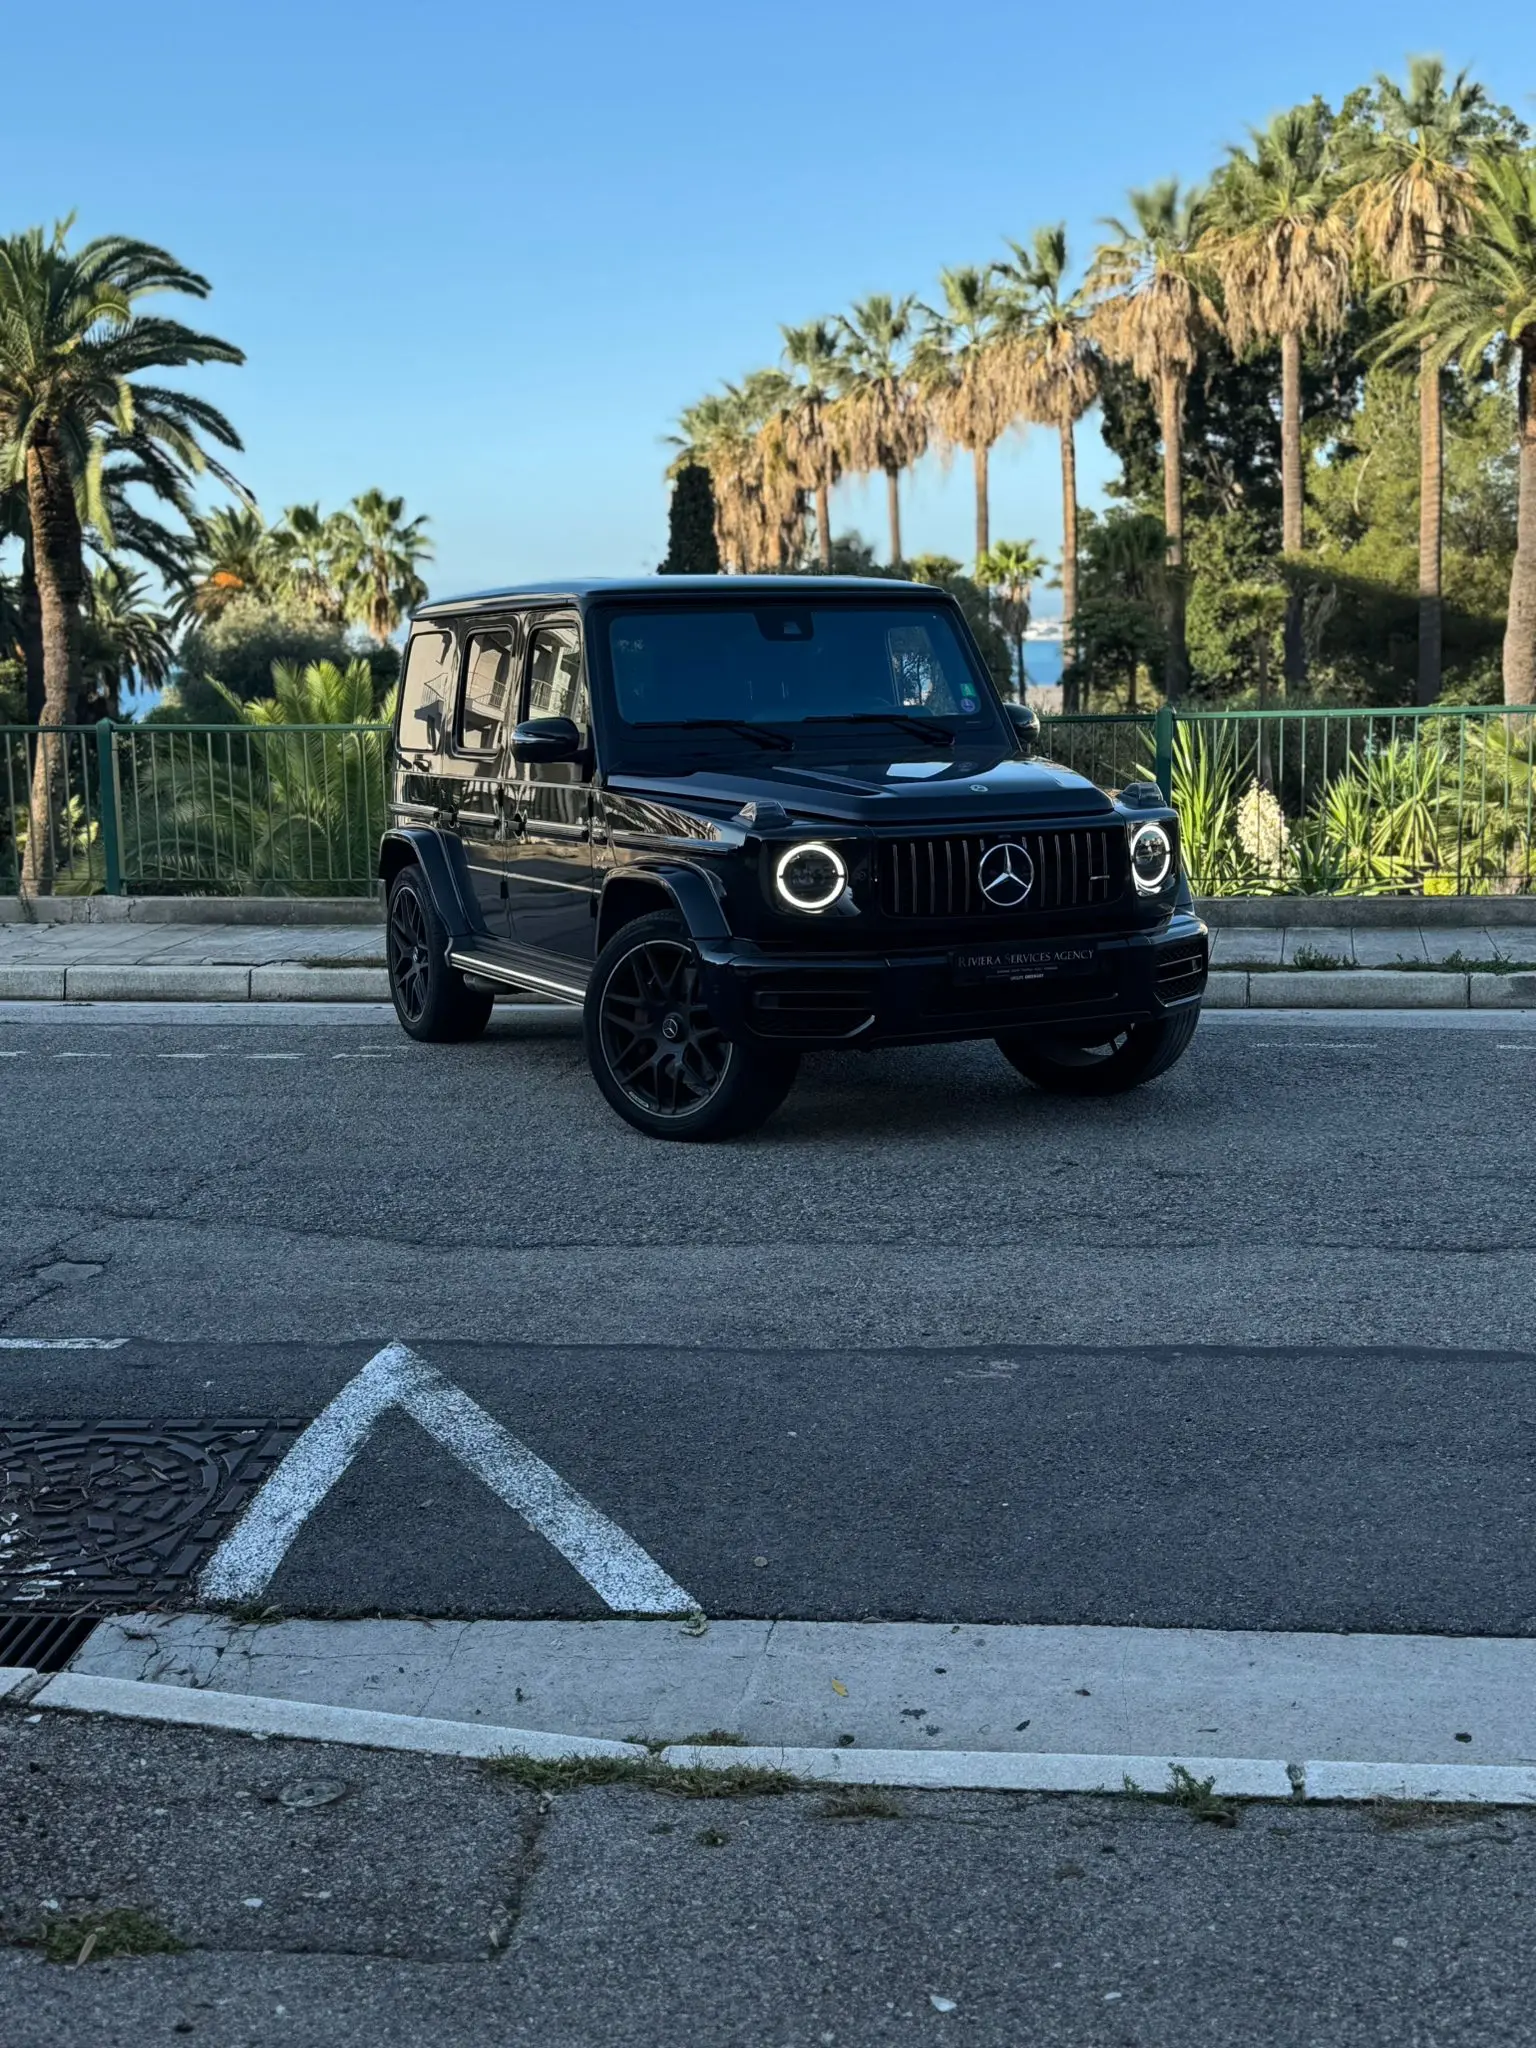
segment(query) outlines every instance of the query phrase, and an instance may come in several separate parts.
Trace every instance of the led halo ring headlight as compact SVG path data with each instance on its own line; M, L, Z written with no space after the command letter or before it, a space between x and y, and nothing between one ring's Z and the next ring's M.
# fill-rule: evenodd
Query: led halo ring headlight
M1141 893L1155 894L1167 880L1172 868L1174 855L1171 836L1162 824L1149 821L1135 828L1130 837L1130 859L1136 887Z
M809 841L791 846L780 855L774 867L774 883L777 894L784 903L797 911L815 913L826 910L841 897L847 885L847 869L844 861L834 848L821 842Z

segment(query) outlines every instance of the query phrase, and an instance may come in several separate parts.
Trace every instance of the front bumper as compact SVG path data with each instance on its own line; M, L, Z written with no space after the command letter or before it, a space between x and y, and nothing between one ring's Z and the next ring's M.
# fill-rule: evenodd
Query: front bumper
M1152 931L1085 934L1081 943L1092 959L1067 971L1048 965L1021 978L985 980L962 974L955 956L976 950L962 945L878 954L785 954L739 939L700 942L704 1000L728 1038L768 1048L827 1049L964 1040L1083 1024L1121 1026L1199 1005L1205 987L1210 956L1207 926L1190 912L1177 911ZM1074 940L1041 941L1043 954L1074 946Z

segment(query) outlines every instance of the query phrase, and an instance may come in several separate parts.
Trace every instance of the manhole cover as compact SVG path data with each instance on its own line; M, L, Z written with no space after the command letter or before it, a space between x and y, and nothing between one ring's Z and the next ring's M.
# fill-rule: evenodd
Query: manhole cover
M305 1424L295 1420L216 1419L185 1422L136 1420L0 1423L0 1608L58 1604L103 1608L134 1606L183 1594L213 1548Z

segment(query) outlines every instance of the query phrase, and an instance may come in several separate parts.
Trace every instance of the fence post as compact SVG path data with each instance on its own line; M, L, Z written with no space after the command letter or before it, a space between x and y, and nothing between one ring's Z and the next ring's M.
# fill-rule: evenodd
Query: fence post
M98 816L105 863L105 892L110 896L119 896L123 891L118 792L114 726L110 718L102 718L96 725L98 765Z
M1154 719L1155 776L1167 802L1172 803L1173 747L1175 715L1172 705L1164 704L1156 711Z

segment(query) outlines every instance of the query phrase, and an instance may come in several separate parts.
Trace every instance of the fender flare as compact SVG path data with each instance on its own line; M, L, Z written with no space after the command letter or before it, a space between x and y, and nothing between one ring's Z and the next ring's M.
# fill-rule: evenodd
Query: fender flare
M685 861L622 867L607 874L598 903L597 951L601 949L622 925L645 913L645 898L651 899L649 908L673 908L685 923L691 937L698 941L723 940L732 936L723 905L708 874Z
M402 868L413 863L420 867L437 912L452 942L472 938L482 929L472 891L463 872L462 850L458 841L428 826L402 826L388 830L381 841L376 870L387 888Z

